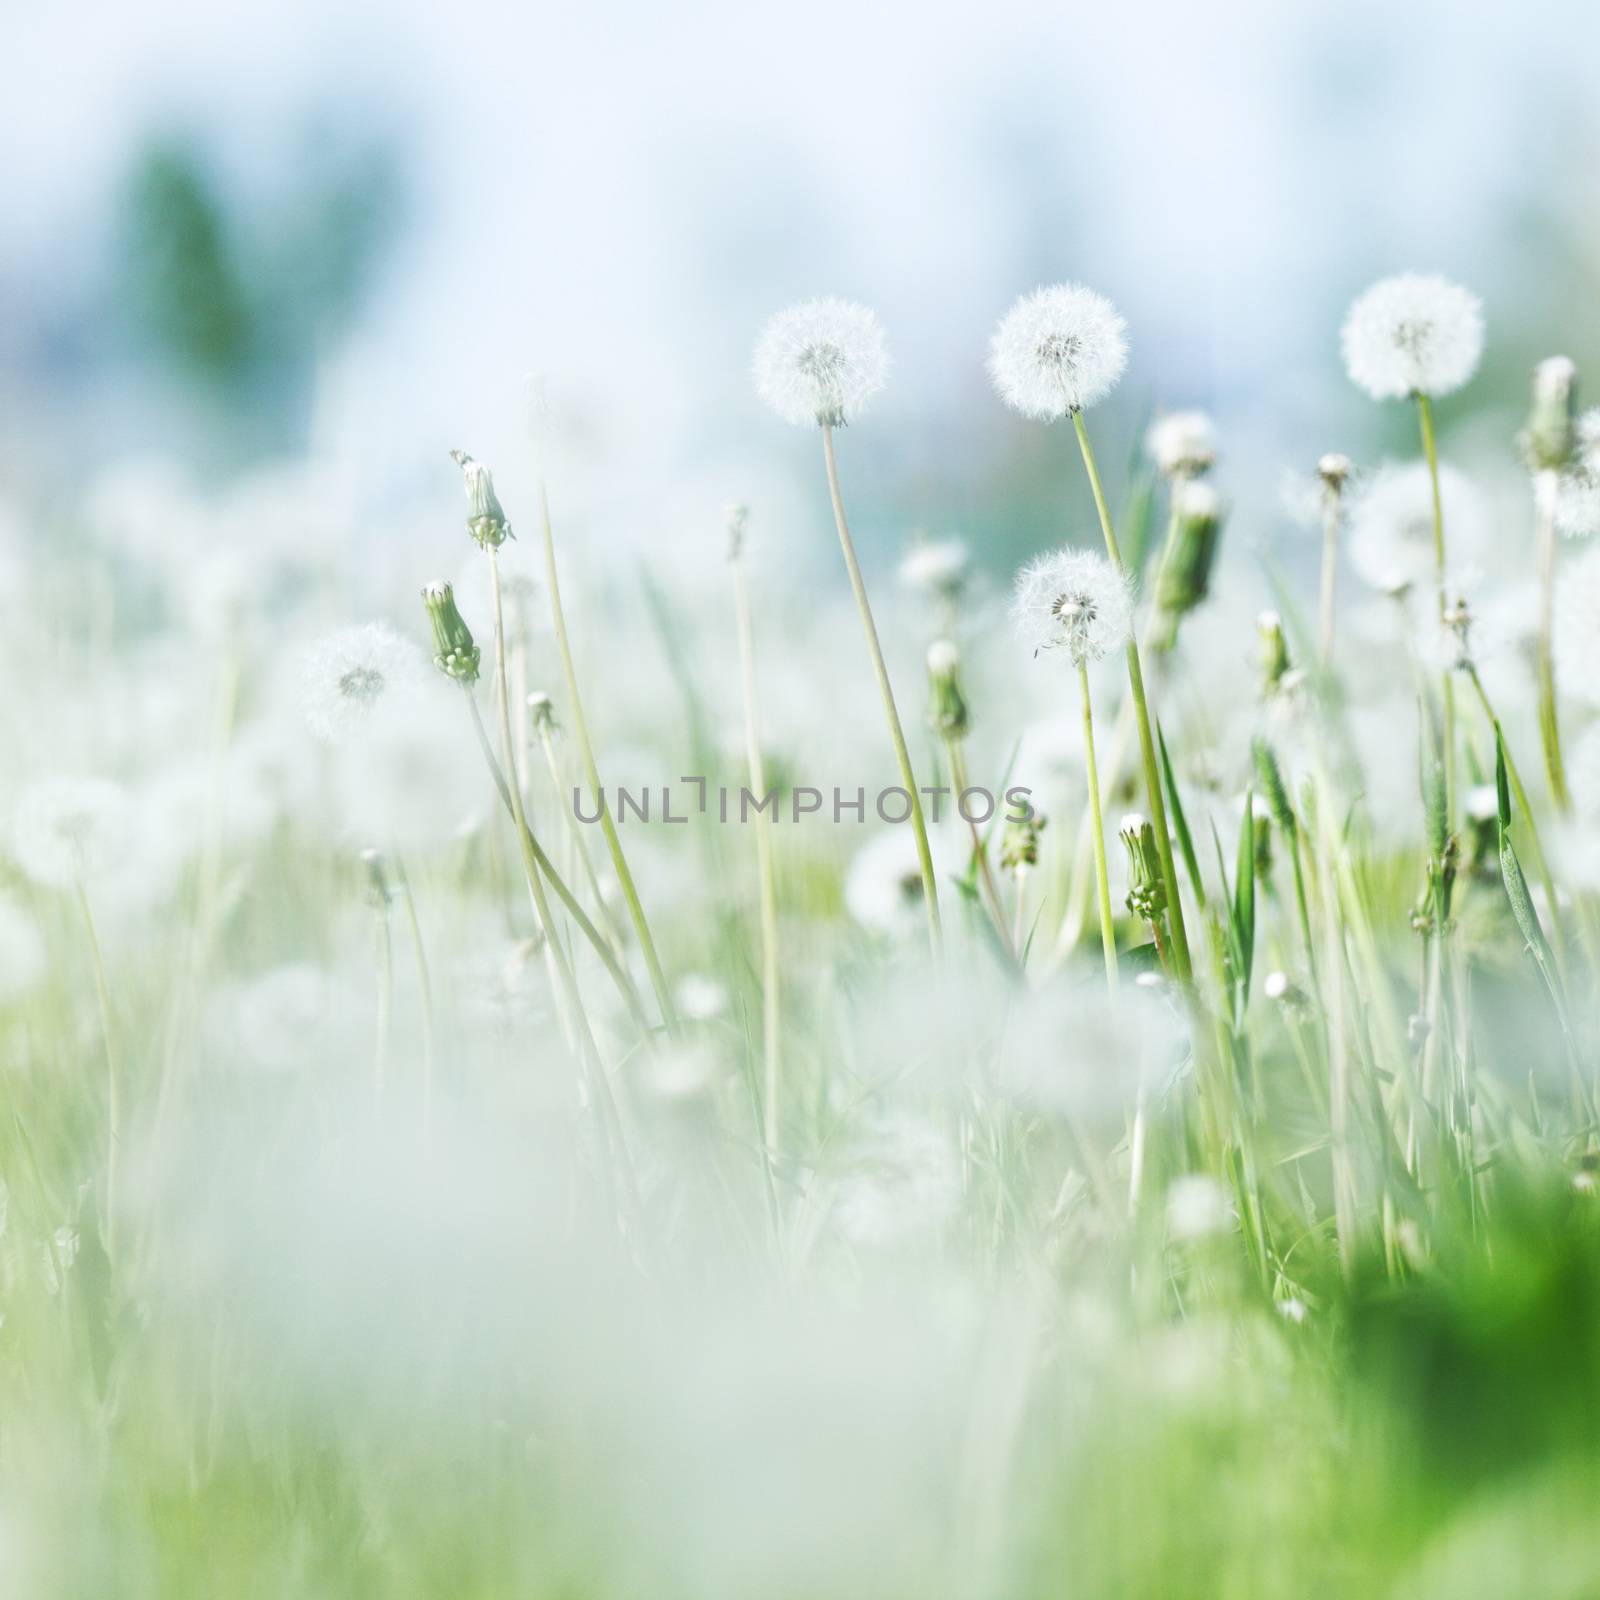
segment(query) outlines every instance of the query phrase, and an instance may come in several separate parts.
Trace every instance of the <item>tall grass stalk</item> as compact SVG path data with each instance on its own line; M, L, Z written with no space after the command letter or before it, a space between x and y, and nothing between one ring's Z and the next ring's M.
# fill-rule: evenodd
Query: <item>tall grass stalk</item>
M776 869L773 830L775 819L763 806L755 828L761 928L763 1088L762 1122L769 1155L776 1155L778 1143L781 1060L781 978ZM752 613L742 547L742 528L736 525L731 533L729 558L732 571L742 691L747 770L752 790L760 801L766 794L765 770L761 746Z
M680 1024L671 991L606 798L583 707L561 596L547 486L541 475L538 490L546 579L550 600L553 625L561 659L576 736L584 770L599 812L601 826L622 893L625 899L661 1014L669 1031L676 1035Z

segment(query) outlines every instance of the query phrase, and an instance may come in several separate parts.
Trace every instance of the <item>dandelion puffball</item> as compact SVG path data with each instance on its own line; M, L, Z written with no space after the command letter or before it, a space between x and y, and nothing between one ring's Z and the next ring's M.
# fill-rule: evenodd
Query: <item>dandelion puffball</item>
M130 796L120 784L105 779L56 776L34 783L20 797L13 825L12 848L18 865L31 880L46 887L68 889L126 865L135 838L130 819Z
M1216 444L1214 427L1208 413L1196 410L1169 413L1157 419L1150 427L1146 436L1146 450L1159 472L1167 477L1187 477L1207 472L1216 460Z
M1414 586L1434 587L1436 563L1431 482L1427 466L1422 461L1384 467L1364 482L1350 502L1349 562L1360 578L1379 593L1398 594ZM1448 464L1440 467L1439 482L1453 583L1477 565L1488 545L1488 513L1483 496L1470 479Z
M1342 355L1350 380L1374 399L1446 395L1462 387L1475 373L1482 353L1485 329L1480 299L1467 290L1437 275L1403 274L1378 281L1351 305L1341 332Z
M781 419L799 425L842 426L859 415L868 399L883 387L889 365L885 335L876 315L865 306L832 296L793 304L771 318L762 329L754 352L753 375L759 395Z
M1125 645L1131 635L1133 602L1130 579L1103 556L1090 551L1065 549L1036 558L1021 570L1016 581L1012 611L1017 630L1034 652L1065 648L1075 666L1096 660Z
M1127 359L1126 324L1109 299L1081 285L1068 284L1041 288L1018 299L999 324L990 342L988 368L1000 398L1023 416L1054 421L1095 404L1109 392L1124 371Z
M316 737L332 744L359 731L381 713L391 711L421 679L420 656L411 643L386 624L371 623L340 629L324 638L305 660L302 679L303 699L306 719Z

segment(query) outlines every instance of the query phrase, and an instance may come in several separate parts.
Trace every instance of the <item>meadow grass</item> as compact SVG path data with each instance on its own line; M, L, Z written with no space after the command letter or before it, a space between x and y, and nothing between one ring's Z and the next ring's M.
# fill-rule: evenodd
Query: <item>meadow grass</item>
M814 539L835 511L853 592L792 605L758 506L705 530L706 562L679 586L585 569L564 603L555 589L561 485L534 487L542 557L528 574L492 477L467 457L468 522L427 535L439 565L474 564L383 624L364 568L330 579L292 545L262 555L217 599L215 507L125 485L81 531L82 555L31 554L9 648L48 669L50 721L18 723L0 913L0 1017L7 1097L0 1151L0 1591L30 1596L1235 1596L1580 1597L1600 1590L1600 1132L1596 1126L1600 767L1584 675L1595 619L1563 633L1556 566L1585 594L1593 558L1551 543L1562 505L1595 472L1570 392L1536 384L1528 523L1471 595L1449 552L1473 521L1439 464L1483 335L1475 300L1408 277L1358 302L1344 338L1352 378L1418 406L1424 470L1404 487L1309 444L1306 591L1224 541L1218 443L1203 417L1164 418L1125 486L1102 482L1084 414L1122 373L1122 322L1103 298L1068 285L1018 302L990 353L1001 394L1088 468L1100 525L1023 573L1013 640L966 559L926 546L874 607L844 519L834 455L871 447L861 408L884 378L881 328L857 306L815 301L775 321L757 357L763 395L825 443ZM1039 814L961 813L955 796L1017 784ZM879 823L874 798L915 769L929 806ZM808 785L839 782L863 818L796 814ZM552 631L514 620L542 582ZM926 661L927 718L903 709ZM153 555L117 519L163 530ZM1531 579L1539 604L1496 613Z

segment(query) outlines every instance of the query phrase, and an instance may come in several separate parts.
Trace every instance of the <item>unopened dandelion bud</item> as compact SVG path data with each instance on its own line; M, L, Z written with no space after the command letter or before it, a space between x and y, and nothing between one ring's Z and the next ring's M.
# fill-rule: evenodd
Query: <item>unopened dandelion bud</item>
M1276 611L1263 611L1258 618L1263 695L1270 696L1281 688L1291 669L1291 661L1281 618Z
M749 515L747 506L738 503L728 506L726 517L728 533L728 560L737 561L742 553L742 548Z
M1209 484L1191 481L1179 485L1173 496L1174 523L1172 543L1162 570L1157 602L1162 612L1174 619L1190 611L1206 597L1222 528L1223 507L1220 495Z
M1167 908L1167 894L1154 827L1148 818L1136 813L1123 816L1119 829L1120 836L1127 852L1129 864L1129 888L1126 902L1131 913L1142 920L1155 923Z
M960 659L958 650L952 641L940 639L930 646L926 659L930 688L929 724L941 737L958 740L966 736L969 726L969 712L959 684Z
M424 587L422 595L429 617L435 644L434 663L445 675L463 684L475 683L479 675L481 653L457 607L452 587L448 582L436 581Z
M1008 820L1002 835L1000 858L1002 867L1015 872L1028 870L1038 865L1040 836L1048 821L1042 814L1034 812L1018 820Z
M556 724L552 700L548 693L537 691L528 694L526 704L533 727L538 732L554 731Z
M385 860L381 852L374 848L367 848L361 852L360 859L367 873L369 890L373 903L379 905L386 904L390 897L390 887Z
M451 457L463 471L468 507L467 527L472 536L483 549L496 548L514 535L496 494L490 470L460 450L452 450Z
M1323 454L1317 461L1317 474L1324 488L1330 493L1336 495L1341 493L1353 473L1353 463L1347 455L1333 452Z
M1557 356L1541 361L1535 369L1531 412L1521 442L1530 468L1535 471L1559 471L1570 462L1576 443L1576 367L1568 357Z
M1168 413L1153 423L1147 433L1146 447L1159 472L1167 477L1178 480L1202 475L1211 469L1217 459L1213 425L1209 416L1200 410Z

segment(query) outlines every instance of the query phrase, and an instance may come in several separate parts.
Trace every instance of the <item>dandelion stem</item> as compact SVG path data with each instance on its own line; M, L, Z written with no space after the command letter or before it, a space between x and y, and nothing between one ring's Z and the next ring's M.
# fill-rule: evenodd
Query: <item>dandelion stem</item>
M107 1162L104 1239L107 1258L115 1259L119 1157L121 1134L121 1066L112 1014L109 986L102 952L85 885L80 878L75 884L75 895L91 959L107 1074Z
M1341 517L1340 498L1337 493L1324 493L1319 603L1319 661L1325 673L1331 665L1334 645L1339 538Z
M617 931L613 925L599 880L586 848L581 829L572 808L561 801L568 788L563 767L556 749L552 730L547 720L539 728L540 745L557 800L557 808L564 817L573 855L578 863L595 904L596 925L606 944L614 953L619 953L621 948Z
M539 868L584 936L594 949L617 987L631 1014L642 1030L648 1031L651 1025L645 1013L633 982L613 951L580 904L524 820L522 832ZM462 685L481 751L503 805L515 822L516 814L511 791L489 739L483 720L469 687Z
M821 425L822 442L832 508L850 581L859 611L903 783L910 796L911 820L915 834L930 932L930 940L936 955L941 948L941 927L932 857L917 785L871 609L845 513L838 476L831 424Z
M1117 962L1116 939L1110 895L1101 799L1094 741L1092 706L1086 662L1080 660L1077 669L1081 700L1089 801L1094 840L1095 868L1102 942L1107 982L1114 1000L1117 990Z
M1127 647L1127 666L1138 729L1146 789L1164 877L1166 881L1174 964L1178 978L1186 985L1193 979L1178 877L1177 877L1144 685L1137 638L1130 638ZM1125 571L1091 443L1080 410L1074 410L1071 414L1109 556L1114 565Z
M373 1082L373 1104L375 1113L382 1106L387 1066L392 1009L393 978L392 943L387 892L381 888L373 894L377 1004L374 1043Z
M1555 509L1559 480L1555 471L1542 470L1534 476L1540 594L1538 644L1539 722L1547 776L1554 805L1563 812L1571 810L1560 739L1553 661L1554 588L1557 560Z
M967 825L972 841L973 858L977 866L980 892L1002 948L1008 956L1015 957L1016 952L986 846L977 822L967 818ZM958 738L945 738L944 743L950 767L952 787L958 799L968 791L969 785L964 755Z
M1448 605L1446 590L1446 554L1436 435L1430 397L1420 392L1417 397L1421 436L1430 482L1436 586L1437 613L1440 629L1444 628ZM1448 666L1442 677L1442 740L1445 780L1446 824L1448 831L1454 831L1456 788L1455 726L1453 683Z
M425 1142L431 1138L435 1065L433 1004L431 975L412 889L402 861L397 855L394 862L397 881L403 897L408 933L418 980L421 1015L421 1042L423 1057L423 1100L422 1111Z
M670 1032L678 1034L679 1020L649 926L606 799L584 712L561 599L547 487L542 478L538 487L547 584L550 596L553 624L560 653L574 727L585 772L600 814L600 822L621 890L624 895L662 1016Z
M769 1156L776 1155L778 1140L778 1102L781 1061L780 966L778 932L778 908L774 844L771 828L774 818L764 808L757 821L756 840L762 946L763 1058L762 1123ZM752 617L746 573L741 553L736 542L731 554L744 712L746 755L751 786L759 800L765 796L766 788L760 737Z
M544 891L540 861L535 841L525 817L519 786L513 780L508 786L513 819L522 849L525 873L536 914L572 1024L577 1033L605 1139L629 1180L630 1195L633 1191L629 1161L617 1111L577 984ZM512 747L500 576L496 549L489 545L499 708L502 737L508 748Z

